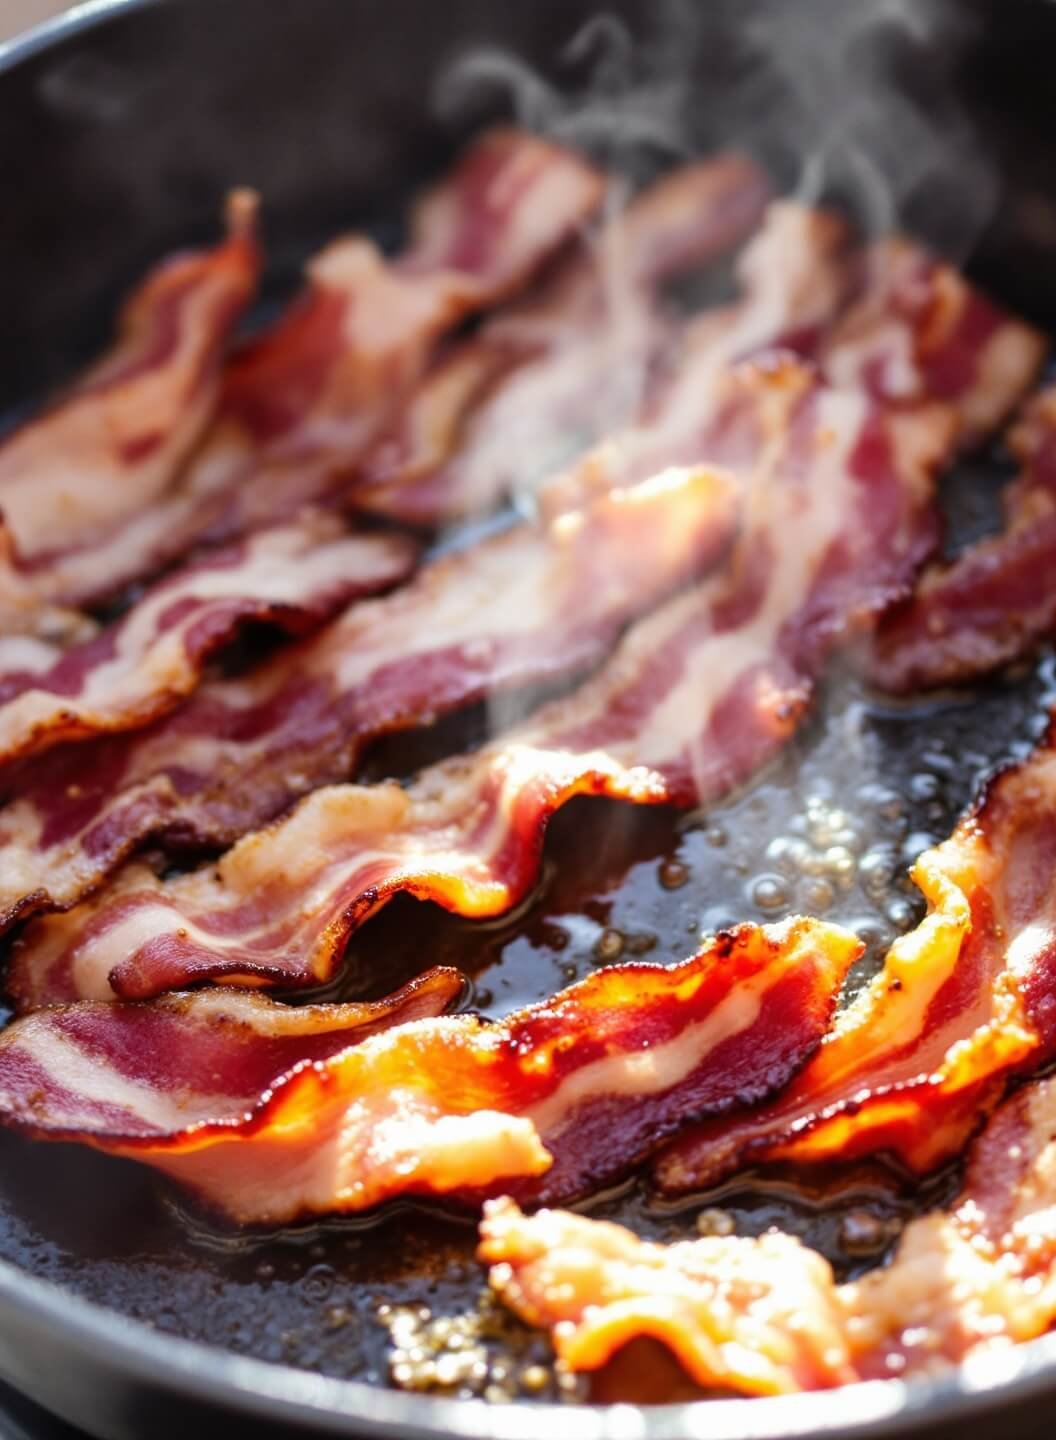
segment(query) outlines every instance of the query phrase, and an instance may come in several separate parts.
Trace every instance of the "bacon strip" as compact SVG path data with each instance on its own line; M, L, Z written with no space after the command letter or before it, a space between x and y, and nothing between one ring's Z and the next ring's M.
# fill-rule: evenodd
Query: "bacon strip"
M242 676L208 681L181 710L148 730L63 753L8 777L15 797L0 814L3 866L0 907L11 918L32 908L69 907L148 836L169 839L181 847L219 848L269 820L314 786L348 778L368 741L383 733L426 722L436 715L511 687L549 682L602 661L625 623L709 568L727 545L736 522L734 485L718 472L674 472L602 497L578 515L566 515L545 526L523 525L427 566L411 585L373 604L355 606L305 643L280 650L271 661Z
M810 1065L774 1104L748 1117L701 1128L682 1138L656 1162L655 1176L665 1193L703 1189L743 1166L781 1160L803 1164L888 1151L913 1172L923 1173L956 1154L1002 1092L1010 1074L1034 1071L1056 1055L1056 907L1053 888L1056 860L1056 733L1027 761L1000 774L950 839L920 858L913 873L932 909L917 930L895 942L879 975L844 1014Z
M926 1216L909 1224L890 1265L852 1283L836 1286L829 1263L791 1237L776 1232L758 1238L712 1237L666 1246L641 1241L623 1227L556 1210L525 1217L511 1199L486 1205L479 1256L491 1266L491 1283L506 1303L530 1324L549 1328L560 1359L574 1370L598 1370L628 1341L645 1335L664 1343L699 1384L754 1395L820 1389L860 1380L934 1372L973 1353L1034 1338L1056 1321L1056 1083L1051 1080L1019 1092L997 1112L971 1153L963 1191L952 1213Z
M1056 632L1056 586L1050 581L1056 561L1056 387L1049 387L1036 396L1009 440L1024 469L1004 494L1005 516L1002 533L968 547L950 563L932 566L921 579L911 600L894 610L878 634L868 657L868 675L882 689L894 692L965 682L1026 655L1042 640Z
M834 385L863 387L894 404L943 399L958 411L960 445L969 449L999 428L1037 375L1048 346L1040 331L1007 312L969 284L960 273L903 236L891 236L873 244L865 255L863 295L821 345L819 360Z
M377 467L402 475L356 501L416 523L434 523L494 502L503 492L529 489L546 470L546 457L583 444L639 411L635 425L608 441L604 451L621 462L623 480L649 471L657 442L669 454L681 430L691 446L707 408L704 389L731 363L779 345L815 359L830 382L899 405L944 399L957 413L959 444L968 448L998 426L1034 379L1045 346L1040 334L971 287L957 272L902 236L878 243L856 258L850 249L848 228L834 216L784 202L770 206L763 229L746 249L737 267L742 299L680 328L658 309L652 296L628 285L607 296L621 301L607 323L597 280L581 294L555 288L553 311L572 318L574 339L559 325L539 357L494 382L482 401L479 396L497 335L499 352L510 335L535 337L551 316L547 304L497 317L479 338L451 355L428 381L404 415L401 434L386 438ZM608 238L626 256L654 220L654 195L648 191L626 217L627 237L615 221ZM657 187L655 218L665 221L668 196ZM667 376L644 383L658 369Z
M255 289L260 262L255 237L256 197L240 190L228 202L228 239L213 250L174 257L155 269L132 296L122 314L116 346L65 396L0 444L0 506L8 531L3 589L20 589L31 597L40 592L35 570L55 551L89 540L153 501L165 490L214 411L219 391L221 356L231 329Z
M433 526L493 506L502 496L519 492L604 433L631 420L659 357L675 343L673 316L656 293L664 280L704 266L745 238L760 219L770 193L769 181L750 160L733 153L679 168L647 188L604 225L593 246L570 257L521 300L497 314L431 368L395 422L366 455L359 469L354 504L416 524Z
M507 297L527 282L601 202L603 177L573 153L522 131L502 130L485 135L467 151L451 175L421 202L412 218L410 246L390 262L364 237L352 235L331 243L309 263L307 287L266 334L245 344L227 364L217 414L200 448L168 494L87 550L56 558L51 568L62 577L62 594L96 598L162 567L196 543L230 540L251 529L288 518L306 504L337 499L365 448L386 424L418 377L442 335L470 314Z
M714 1113L767 1096L802 1064L829 1025L844 974L862 948L855 938L819 921L799 920L777 927L746 926L707 943L697 956L671 968L641 963L606 968L543 1003L491 1023L469 1015L409 1022L407 990L380 1006L285 1007L262 998L214 989L140 1005L81 1005L40 1011L0 1033L0 1121L49 1139L73 1139L150 1164L179 1180L237 1221L275 1224L309 1213L362 1210L402 1194L453 1195L473 1204L499 1181L526 1196L569 1199L625 1173L685 1116ZM417 984L447 1000L458 974L432 971ZM379 1010L387 1027L364 1041L364 1023L377 1027Z
M829 391L802 366L787 360L774 368L747 366L735 374L714 440L717 457L758 456L745 492L746 527L729 566L633 626L605 666L573 696L544 707L533 720L477 752L430 767L406 790L394 785L317 789L283 823L244 838L214 867L164 882L133 865L102 896L65 915L32 922L16 950L10 985L26 1004L73 998L141 997L209 978L293 986L318 983L339 963L348 934L400 890L468 916L495 916L520 901L535 882L545 829L553 812L576 794L602 794L638 803L696 805L747 776L794 732L826 654L855 627L866 624L901 589L932 542L931 471L948 446L949 416L944 407L891 416L863 396Z
M250 621L276 624L293 633L309 630L350 599L397 583L413 569L416 548L402 536L349 536L333 517L311 514L295 524L262 531L246 541L214 551L155 586L126 615L87 641L64 652L43 669L40 652L21 667L13 655L0 673L0 763L43 751L62 741L140 726L171 709L195 687L206 661Z

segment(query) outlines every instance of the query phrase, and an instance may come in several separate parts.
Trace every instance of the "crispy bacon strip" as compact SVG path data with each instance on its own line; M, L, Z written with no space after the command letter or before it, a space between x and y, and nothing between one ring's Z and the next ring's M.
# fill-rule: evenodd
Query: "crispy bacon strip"
M893 235L871 245L865 255L865 280L861 298L820 346L819 361L835 385L863 386L877 396L899 404L940 398L957 407L961 447L970 448L998 429L1036 377L1048 346L1042 333L992 302L954 269L904 237Z
M195 687L207 660L249 622L269 622L296 634L310 629L351 598L396 584L413 569L416 548L404 537L349 535L332 516L308 515L296 523L259 532L247 540L211 552L155 586L124 617L41 667L41 647L21 663L12 654L0 672L0 763L43 751L62 741L140 726L171 709Z
M404 414L402 433L385 441L379 463L382 473L394 466L404 477L361 501L414 522L435 523L536 483L549 457L574 448L627 419L636 423L606 443L607 469L618 459L624 479L649 471L656 441L668 452L680 431L691 448L707 408L706 394L730 363L779 345L813 357L836 387L864 389L881 400L902 405L942 399L956 409L960 445L968 447L997 427L1032 382L1045 346L1038 332L993 304L952 269L903 237L880 242L856 258L850 250L848 228L832 215L785 202L772 205L762 228L737 265L742 299L680 329L658 310L652 297L629 286L607 295L616 305L607 323L597 281L579 297L557 289L554 310L572 317L573 339L561 327L539 357L496 382L480 401L492 338L538 334L539 322L530 304L492 322L483 335L446 359ZM649 235L653 195L648 191L626 218L631 237ZM666 220L662 186L657 193L657 219ZM611 240L620 245L619 223L613 224ZM633 237L618 253L633 253ZM644 382L657 369L668 374ZM437 468L436 449L447 463Z
M1052 733L1027 762L1001 773L950 839L920 858L913 873L932 909L917 930L895 942L877 978L842 1016L813 1061L777 1101L752 1116L704 1127L680 1139L656 1162L656 1179L666 1193L700 1190L745 1165L786 1159L800 1164L887 1152L920 1174L958 1153L980 1120L998 1100L1010 1074L1032 1071L1056 1055L1056 908L1052 881L1056 871L1056 734Z
M217 849L269 820L314 786L348 778L367 741L383 733L425 722L436 715L512 687L544 683L602 661L625 623L708 569L727 546L737 518L733 481L715 471L672 471L627 490L604 495L578 515L566 515L544 527L525 524L431 564L410 585L374 604L355 606L301 645L282 649L271 661L244 675L208 681L182 709L150 730L61 753L8 777L15 799L0 813L3 865L0 907L10 917L33 908L68 908L147 836Z
M970 680L1021 657L1056 630L1056 588L1051 579L1056 561L1056 387L1048 387L1033 400L1009 441L1023 468L1016 482L1005 491L1004 530L967 548L950 563L933 565L922 577L911 600L895 609L880 631L868 655L868 675L883 689L897 693Z
M202 539L217 542L289 517L305 504L332 499L343 490L366 446L382 430L419 376L442 334L470 314L507 297L528 281L601 202L604 179L579 156L525 132L502 130L486 134L467 151L450 176L422 201L413 215L409 248L389 262L367 238L354 235L334 241L309 263L307 287L267 333L245 344L227 364L217 414L202 445L169 493L92 548L53 561L64 595L98 597L159 568Z
M864 396L829 391L804 367L787 360L775 368L745 367L735 374L714 445L727 456L757 455L745 498L746 525L730 566L634 625L605 666L573 696L545 707L530 722L472 755L433 765L411 786L335 787L314 791L284 822L243 839L214 867L163 882L141 867L129 867L98 900L30 924L16 952L10 985L26 1004L73 998L141 997L208 978L293 986L317 983L338 965L349 932L401 890L468 916L495 916L519 901L535 882L545 829L553 812L576 794L602 794L636 803L699 804L744 778L792 734L810 697L814 678L832 646L869 621L903 586L932 542L931 470L949 444L949 414L941 407L891 417Z
M681 167L644 190L602 228L593 246L568 258L523 299L500 312L431 368L394 424L371 449L360 466L354 504L417 524L433 525L493 506L502 496L521 491L603 433L631 420L657 360L674 342L673 315L656 293L663 281L705 265L741 241L758 223L770 194L769 180L747 158L731 154Z
M491 1266L491 1283L506 1303L530 1324L550 1328L557 1353L573 1370L597 1370L631 1339L648 1335L668 1347L698 1384L751 1394L770 1394L826 1388L858 1380L929 1373L978 1352L1033 1338L1056 1324L1056 1080L1021 1091L999 1109L971 1153L964 1187L953 1212L928 1215L909 1224L890 1265L839 1287L826 1260L791 1237L774 1232L757 1238L711 1237L666 1246L642 1241L621 1226L547 1209L527 1218L509 1198L486 1205L479 1257Z
M65 396L0 444L0 507L8 530L0 596L21 594L27 609L39 598L62 597L48 583L47 564L52 553L91 540L162 495L213 413L219 393L221 355L233 325L254 291L260 264L255 235L256 198L240 190L228 202L228 238L213 250L173 257L154 270L131 297L122 314L116 346Z
M50 1139L73 1139L156 1166L238 1221L280 1223L307 1213L362 1210L402 1194L459 1194L474 1203L499 1182L525 1196L569 1199L625 1173L685 1116L713 1113L769 1095L803 1063L829 1024L843 977L862 947L852 936L815 920L797 920L776 928L744 927L708 942L696 957L671 967L637 963L602 970L547 1001L492 1023L467 1015L410 1022L406 1009L420 992L448 1000L458 973L434 971L383 1006L284 1007L266 999L213 989L145 1004L83 1005L40 1011L0 1033L0 1121ZM363 1025L379 1023L387 1027L363 1040Z

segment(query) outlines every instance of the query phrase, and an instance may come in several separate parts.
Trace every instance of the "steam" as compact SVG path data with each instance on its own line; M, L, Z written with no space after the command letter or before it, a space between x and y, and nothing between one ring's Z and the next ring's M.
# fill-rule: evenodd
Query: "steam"
M957 92L957 68L975 33L976 18L956 0L808 0L808 4L750 6L743 30L745 71L734 105L752 142L782 175L794 177L797 194L804 202L835 196L848 205L866 232L876 234L903 227L918 233L951 260L965 259L996 204L996 170Z
M775 177L778 189L807 205L836 204L850 213L865 236L906 230L955 263L964 261L992 215L997 197L996 170L958 93L959 67L977 23L961 0L643 0L638 10L649 29L638 34L613 14L598 14L575 32L546 75L507 51L485 45L465 53L443 74L435 96L441 116L464 122L501 106L526 127L587 151L613 176L603 219L617 214L635 188L669 165L730 146L752 155ZM614 330L635 303L628 286L602 249L607 328ZM520 717L518 696L491 698L491 723L504 728ZM623 386L608 418L610 431L627 423L636 402ZM869 773L871 761L864 741L854 748L862 773ZM522 481L521 508L529 511L535 475ZM518 437L518 449L531 450L531 436Z
M641 6L652 19L649 33L637 37L620 18L601 12L576 31L559 56L555 82L507 51L485 45L463 55L442 75L435 98L441 115L454 118L501 98L523 125L588 150L623 181L637 184L662 165L728 144L752 153L773 171L783 187L807 203L835 198L848 207L869 234L905 226L954 261L965 259L997 202L995 169L957 92L957 68L979 22L959 0L661 0Z
M440 115L456 119L494 96L507 100L519 124L589 152L618 179L640 179L661 160L690 156L692 144L684 122L691 73L669 48L670 37L690 20L690 7L665 5L675 24L664 30L664 45L638 43L622 20L602 12L586 22L569 40L558 59L562 83L553 83L506 49L477 47L456 60L440 78L435 99Z

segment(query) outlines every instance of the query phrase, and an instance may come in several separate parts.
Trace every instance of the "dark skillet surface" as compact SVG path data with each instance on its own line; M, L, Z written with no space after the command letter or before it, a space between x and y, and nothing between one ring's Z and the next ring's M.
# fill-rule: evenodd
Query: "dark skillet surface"
M405 194L448 153L454 135L430 127L422 108L430 77L457 37L486 35L545 60L592 5L458 3L435 8L393 0L380 27L374 9L356 0L313 0L296 11L260 0L226 0L221 10L188 0L127 16L119 25L28 64L0 83L0 130L13 139L0 158L0 181L24 203L0 235L0 300L5 318L3 394L14 404L37 393L99 343L114 297L141 266L167 246L210 233L218 197L231 178L259 183L269 202L269 235L279 289L301 255L333 229L397 210ZM626 947L665 961L688 954L703 926L811 908L802 883L781 909L758 908L753 883L774 870L764 850L802 812L807 796L826 794L875 839L899 848L902 866L929 836L944 835L987 768L1035 733L1052 690L1047 660L973 694L902 708L877 703L843 680L830 685L816 721L774 769L738 797L695 820L579 801L553 825L545 880L532 904L504 923L472 927L409 901L394 905L353 943L342 994L375 994L428 963L458 962L475 977L475 1006L493 1014L547 993L591 967L600 930L619 930ZM385 1378L388 1336L376 1319L377 1304L427 1303L438 1316L475 1307L480 1286L471 1229L408 1209L368 1228L342 1223L260 1240L236 1239L181 1211L168 1192L134 1168L77 1151L0 1137L0 1258L169 1333L331 1375ZM1052 92L1027 81L1047 46L1033 34L1033 6L1012 0L973 75L985 105L998 98L1012 196L980 255L983 278L1043 319L1052 318L1051 215L1033 177L1045 175L1045 148L1022 143L1048 112ZM883 1251L849 1256L840 1243L845 1214L871 1208L887 1226L881 1241L921 1202L939 1200L957 1176L941 1177L930 1195L918 1198L874 1174L810 1197L773 1183L715 1197L746 1232L779 1222L828 1253L842 1269L874 1263ZM947 485L956 540L985 527L1002 467L984 462ZM667 1215L634 1188L595 1207L657 1235L691 1233L699 1203ZM858 886L837 899L828 916L893 928L887 905L901 905L900 925L912 921L912 890L895 889L881 906ZM722 138L723 41L701 60L714 102L699 118L700 141ZM516 1370L546 1355L546 1344L510 1325L489 1352L514 1352ZM375 758L379 773L407 767L423 756L406 746ZM479 714L446 732L446 745L474 738L485 722ZM327 36L369 34L370 48L336 47ZM199 52L193 105L187 105L188 60ZM866 793L877 776L903 803ZM596 1398L617 1398L621 1382L607 1376ZM670 889L671 861L686 868L686 882Z

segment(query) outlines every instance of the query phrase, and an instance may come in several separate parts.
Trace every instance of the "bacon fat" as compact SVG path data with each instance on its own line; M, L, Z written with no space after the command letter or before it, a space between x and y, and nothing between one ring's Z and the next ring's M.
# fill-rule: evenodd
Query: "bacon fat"
M259 996L215 988L139 1004L84 1004L46 1009L12 1024L0 1034L0 1120L42 1138L74 1139L157 1167L239 1222L278 1223L308 1213L361 1210L402 1194L458 1195L466 1203L514 1182L521 1197L566 1201L624 1174L683 1119L756 1102L784 1083L811 1053L830 1022L843 977L862 947L853 936L819 921L796 920L777 927L744 926L706 943L697 956L673 967L631 963L599 971L548 1001L494 1022L466 1015L413 1020L413 1014L437 1015L461 985L457 971L432 971L382 1005L287 1007Z

